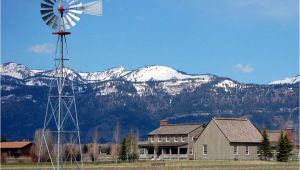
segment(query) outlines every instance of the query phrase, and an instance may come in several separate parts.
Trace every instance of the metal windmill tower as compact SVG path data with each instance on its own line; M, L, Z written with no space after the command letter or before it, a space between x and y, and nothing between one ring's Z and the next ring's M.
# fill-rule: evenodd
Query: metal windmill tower
M57 41L54 60L55 66L55 71L52 73L54 78L51 81L43 129L40 133L41 138L38 146L38 158L37 169L42 169L51 166L52 169L59 170L65 169L67 165L77 169L83 169L81 145L80 140L80 134L78 121L72 76L69 69L65 68L65 61L69 59L65 58L68 54L66 36L72 33L65 31L72 28L80 19L79 14L88 14L102 16L102 1L98 0L86 3L79 2L79 0L42 0L41 5L41 13L43 21L56 32L51 33L57 36ZM54 138L54 141L49 139Z

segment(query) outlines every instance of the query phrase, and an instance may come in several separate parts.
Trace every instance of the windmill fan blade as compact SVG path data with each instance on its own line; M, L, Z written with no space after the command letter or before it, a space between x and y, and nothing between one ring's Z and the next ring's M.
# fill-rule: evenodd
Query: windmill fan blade
M67 0L70 1L69 4L70 5L74 4L74 3L78 1L76 0Z
M53 9L53 6L47 4L41 3L41 8Z
M52 27L54 29L55 29L59 28L61 21L59 18L59 17L56 16L56 19Z
M53 2L49 0L42 0L45 2L49 4L54 5L54 2Z
M42 10L44 9L41 10L40 11L42 16L45 15L50 14L48 13L53 13L53 10L47 10L49 9Z
M45 23L49 26L50 26L51 28L54 23L56 16L54 15Z
M80 3L73 5L69 6L69 9L79 8L83 6L83 4L81 3Z
M102 0L98 0L96 1L95 1L83 4L83 13L92 15L96 15L101 16L102 14Z
M56 29L57 27L56 23L57 24L58 17L56 16L54 16L54 20L53 18L51 22L53 24L49 25L51 28Z
M64 16L66 17L70 25L74 27L76 24L68 15Z
M75 15L70 12L66 15L70 15L69 16L77 21L81 20L80 19L79 17Z
M71 12L78 14L82 14L83 12L84 11L76 10L68 10Z
M66 29L70 29L71 27L68 22L66 18L67 17L63 17L63 24Z
M52 13L49 14L42 17L42 18L45 22L50 18L55 15Z

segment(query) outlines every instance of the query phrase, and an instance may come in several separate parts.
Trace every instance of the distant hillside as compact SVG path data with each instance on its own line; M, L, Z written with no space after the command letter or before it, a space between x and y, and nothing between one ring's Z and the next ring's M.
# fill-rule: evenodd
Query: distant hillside
M148 132L157 127L160 119L168 119L170 123L206 122L213 117L247 117L259 128L280 129L288 125L293 127L298 133L299 125L299 75L289 81L275 81L268 84L246 84L237 82L231 79L207 74L191 75L166 66L146 66L133 71L129 71L122 67L113 68L107 71L91 73L74 71L70 69L66 69L70 79L74 80L80 127L83 141L87 143L90 139L91 130L97 126L101 129L101 142L111 142L114 122L119 119L121 126L121 133L124 137L130 129L138 130L140 138L145 138ZM19 139L27 138L32 139L35 129L42 128L46 107L49 84L54 72L53 70L32 70L23 65L14 63L6 63L0 67L1 74L2 136L11 139Z

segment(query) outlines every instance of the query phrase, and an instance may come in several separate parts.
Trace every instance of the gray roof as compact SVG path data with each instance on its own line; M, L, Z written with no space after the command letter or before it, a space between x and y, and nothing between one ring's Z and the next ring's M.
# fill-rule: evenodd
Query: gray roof
M170 124L168 125L162 126L149 133L149 135L168 135L173 134L171 135L182 134L188 134L198 128L203 127L203 125L201 124Z
M253 143L257 143L261 142L262 138L261 134L255 126L247 119L224 118L213 118L213 120L225 136L229 141L230 142L236 142Z

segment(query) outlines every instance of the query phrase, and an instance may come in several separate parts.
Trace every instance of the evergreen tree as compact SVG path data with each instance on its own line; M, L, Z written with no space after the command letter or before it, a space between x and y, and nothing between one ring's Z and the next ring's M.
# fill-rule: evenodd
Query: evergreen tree
M85 144L82 149L82 150L84 154L88 152L88 146Z
M123 138L121 146L121 149L119 155L119 159L123 160L127 160L127 143L126 138Z
M286 134L284 136L283 131L281 131L281 134L278 142L277 155L277 161L286 162L288 161L290 154L290 153L292 150L292 146Z
M287 151L286 155L287 153L286 157L287 155L287 161L289 157L290 157L292 149L293 149L293 147L290 140L288 138L286 133L284 137L284 141Z
M268 138L268 136L266 130L263 130L262 135L263 138L259 148L260 158L263 160L269 160L272 154L271 153L271 147L270 142Z

